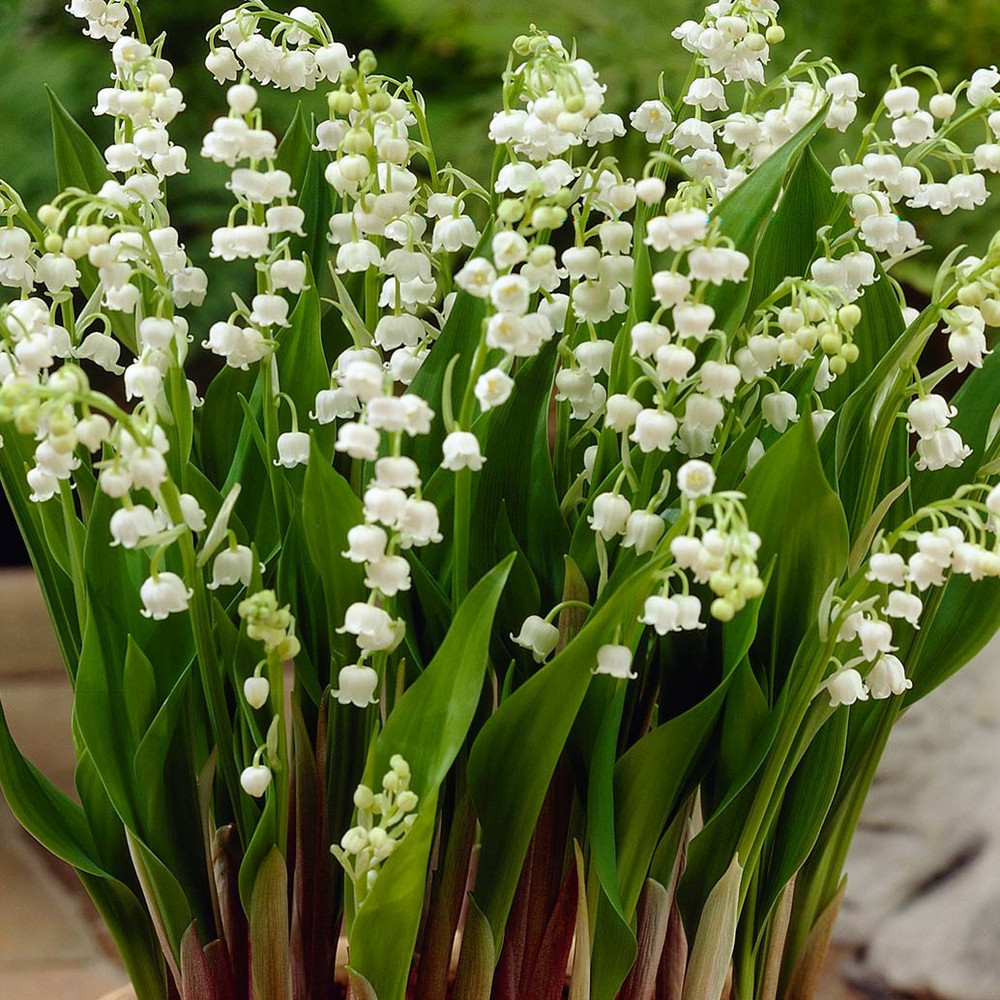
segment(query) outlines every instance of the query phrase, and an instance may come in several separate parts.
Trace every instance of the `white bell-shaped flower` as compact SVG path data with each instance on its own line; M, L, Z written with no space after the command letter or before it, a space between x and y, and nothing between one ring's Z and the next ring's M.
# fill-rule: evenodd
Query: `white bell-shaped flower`
M340 669L338 676L338 687L330 691L341 705L351 704L359 708L365 708L371 704L377 703L378 699L374 693L378 683L378 675L374 669L365 665L351 664Z
M887 699L894 695L901 695L912 688L912 681L906 677L903 663L895 655L887 654L880 656L866 678L866 682L872 698L878 700Z
M518 645L531 651L536 662L541 663L553 652L559 641L559 631L557 627L536 615L530 615L524 621L518 635L511 634L511 639Z
M919 618L923 609L922 600L916 595L903 590L894 590L889 592L887 604L883 613L890 617L906 620L915 628L919 628Z
M479 471L482 467L485 460L481 453L478 439L473 433L466 431L453 431L447 435L442 444L443 457L441 467L450 471L458 471L464 469Z
M875 553L869 561L869 569L866 575L866 579L896 587L902 587L906 578L906 563L901 554L895 553Z
M335 448L337 452L345 453L355 459L364 460L373 462L377 459L381 438L379 430L371 425L351 422L341 424L338 430Z
M388 543L388 537L384 529L376 525L362 524L350 528L347 535L348 549L340 554L354 563L373 562L383 557Z
M387 456L377 460L375 464L375 476L371 484L382 487L404 489L414 489L420 486L421 481L418 465L414 460L406 456Z
M272 771L265 765L254 765L243 769L240 779L241 786L246 793L255 798L262 798L272 782Z
M187 609L189 601L194 591L187 587L183 579L173 572L161 572L146 579L140 587L140 597L144 606L141 613L144 617L156 620L164 620L172 613L180 613Z
M661 411L654 409L644 409L636 416L634 429L629 439L638 444L641 451L647 453L657 450L666 452L670 450L678 426L676 418L668 411Z
M154 512L146 505L138 504L131 507L124 507L116 511L110 518L109 528L112 539L111 545L130 549L136 547L142 539L157 532L159 528Z
M410 497L405 501L396 525L400 533L402 548L439 543L442 539L438 510L432 501Z
M606 400L605 427L619 433L627 432L634 424L637 417L643 408L641 402L623 394L614 394Z
M761 406L764 418L769 425L780 433L784 432L789 424L798 420L797 401L792 394L782 391L765 395L761 402Z
M631 670L633 655L630 647L614 644L605 644L600 647L597 654L597 665L593 672L597 674L605 674L620 679L634 679L639 675Z
M702 630L706 628L705 623L701 621L702 607L701 601L697 596L680 594L673 598L679 610L679 616L678 623L680 628L687 631L696 630Z
M957 431L949 427L942 430L936 430L929 436L918 441L916 447L918 458L915 464L918 470L936 471L948 467L959 468L973 450L966 445Z
M245 679L243 687L244 698L253 709L260 709L267 703L270 693L270 685L267 677L257 676L252 676Z
M830 697L830 707L837 707L841 705L849 706L858 701L867 701L869 694L868 689L860 673L852 668L839 671L825 683Z
M215 558L213 565L213 579L208 585L208 589L214 590L222 586L240 585L245 586L249 585L254 566L253 554L251 549L244 545L238 545L234 548L222 550Z
M401 556L384 556L366 564L366 574L365 585L370 589L377 590L388 597L394 596L401 591L407 591L411 588L410 567L406 558Z
M862 656L869 661L873 661L879 654L895 651L896 647L892 646L892 628L889 622L865 618L858 628L857 636L861 646Z
M493 368L478 377L474 392L482 410L485 411L503 404L510 397L515 381L506 373L498 368Z
M957 410L942 396L935 394L930 394L926 397L913 400L907 409L908 429L911 433L916 433L922 438L927 438L933 436L935 432L946 428L953 417L957 415Z
M596 497L593 504L593 512L588 518L588 522L593 530L598 533L607 541L616 536L624 533L628 518L632 511L629 501L618 493L603 493Z
M622 545L627 548L634 547L638 556L654 551L666 528L665 522L660 516L652 512L644 510L632 511L627 520Z
M693 459L684 463L678 471L677 478L678 486L683 496L692 499L709 495L714 488L716 479L714 470L710 463L697 459Z
M289 470L298 465L309 463L310 439L307 433L299 431L281 433L277 440L278 457L275 461L275 465L280 465Z
M658 635L662 636L674 631L680 630L680 609L675 598L655 595L646 599L643 614L638 621L650 625Z
M392 649L399 637L398 623L392 619L385 610L374 605L356 601L347 608L344 625L336 630L338 634L349 633L355 635L358 646L363 650L381 651Z

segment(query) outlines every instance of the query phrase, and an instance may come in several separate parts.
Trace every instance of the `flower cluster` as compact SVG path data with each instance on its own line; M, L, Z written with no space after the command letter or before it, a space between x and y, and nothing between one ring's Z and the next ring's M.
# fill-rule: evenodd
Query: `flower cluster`
M980 484L964 488L956 497L919 511L891 537L881 539L868 561L864 578L877 592L877 596L837 606L833 611L838 643L860 645L860 655L842 662L835 658L836 672L824 682L832 706L849 704L869 698L883 699L904 693L912 687L893 644L893 620L919 630L927 591L945 586L951 573L968 576L971 580L1000 577L1000 487ZM900 546L911 549L908 556L897 550ZM973 498L981 491L987 493L981 501Z
M333 844L331 851L343 867L354 887L356 902L360 906L375 883L382 865L396 850L417 819L418 796L410 790L411 772L407 761L398 753L390 758L390 768L382 778L381 791L376 793L365 784L360 784L354 794L354 804L357 810L357 824L342 836L339 846Z
M605 90L592 65L583 58L573 58L559 38L536 30L515 40L513 50L523 61L505 74L504 110L495 114L490 124L489 137L499 145L511 145L516 153L536 163L545 163L584 143L593 146L625 134L625 128L620 116L601 112Z
M345 47L334 39L324 19L311 9L297 5L286 15L270 11L260 3L245 3L223 15L221 22L209 35L211 50L205 61L206 67L220 83L235 80L244 72L259 83L290 91L312 90L323 80L334 84L341 74L350 67L350 58Z

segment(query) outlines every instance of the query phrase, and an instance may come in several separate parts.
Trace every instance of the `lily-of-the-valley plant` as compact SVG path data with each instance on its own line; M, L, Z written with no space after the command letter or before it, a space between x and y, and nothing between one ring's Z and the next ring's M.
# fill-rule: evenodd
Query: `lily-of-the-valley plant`
M64 795L25 760L0 724L0 786L25 829L76 870L114 937L139 1000L318 1000L348 993L359 1000L612 1000L771 1000L813 997L843 889L842 864L879 758L898 715L969 661L1000 626L1000 366L986 330L1000 323L1000 236L978 251L945 246L928 304L913 309L893 268L926 249L912 211L976 212L988 201L987 175L1000 171L1000 71L984 66L949 92L929 68L894 69L870 122L856 127L862 81L811 52L770 73L771 49L787 45L776 0L719 0L673 33L692 58L688 80L660 79L626 119L608 110L601 75L571 43L533 27L514 40L488 133L496 151L492 176L478 180L436 158L424 102L413 82L382 76L372 51L349 52L320 13L251 1L221 13L205 49L221 109L197 154L228 169L208 260L191 260L171 212L172 177L187 172L189 152L171 140L171 122L185 110L165 37L148 34L137 0L72 0L67 10L110 55L111 79L95 96L97 146L52 97L59 192L39 208L0 181L0 475L32 557L73 686L77 800ZM271 123L258 102L262 87L326 93L323 113ZM821 163L822 136L855 130L861 144ZM646 148L633 177L614 155L618 140ZM236 286L229 312L215 312L209 280ZM936 370L922 356L936 343L947 362Z

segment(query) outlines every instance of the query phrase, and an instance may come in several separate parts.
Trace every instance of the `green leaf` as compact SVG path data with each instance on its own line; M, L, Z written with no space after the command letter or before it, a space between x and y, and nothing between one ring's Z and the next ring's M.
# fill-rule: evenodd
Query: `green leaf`
M735 248L756 259L755 246L762 230L772 215L786 181L789 170L822 125L826 112L824 107L794 136L773 153L716 207L713 216L720 221L722 234L732 239ZM716 310L718 327L727 329L742 316L750 291L749 282L739 284L728 282L718 289L713 289L708 299Z
M595 1000L614 997L633 964L636 953L636 936L631 926L631 917L625 913L619 893L616 848L616 816L614 786L617 747L628 682L618 681L616 690L597 732L589 771L587 795L587 820L592 862L600 880L601 896L598 905L596 926L599 930L592 945L591 997Z
M162 959L147 914L130 889L106 871L98 859L98 849L83 809L62 793L22 756L11 736L3 711L0 705L0 787L11 810L25 830L52 853L75 868L84 886L99 910L122 956L139 1000L162 1000L166 994Z
M145 908L128 888L117 880L100 878L85 872L78 872L81 882L94 903L117 948L128 975L129 982L138 1000L166 1000L168 993L164 962L156 936Z
M58 183L61 189L76 187L92 194L97 192L105 182L112 179L102 155L88 135L69 114L51 89L46 87L51 113L54 153Z
M704 667L709 668L713 659L721 665L718 683L705 698L682 714L662 724L633 745L617 764L615 772L615 803L618 838L618 881L626 916L633 914L659 839L681 802L682 794L689 783L693 769L711 736L736 669L744 660L757 632L759 618L774 580L766 576L767 588L763 596L753 601L735 618L721 627L721 655L710 656Z
M590 684L598 650L621 622L635 621L642 602L653 587L652 579L660 563L655 560L614 589L577 636L550 662L508 697L483 727L472 748L467 769L468 780L483 831L482 844L475 897L499 944L534 827L555 767Z
M250 398L257 378L257 372L225 366L217 373L206 390L203 404L198 413L198 450L201 468L211 481L221 489L232 479L243 481L242 467L250 451L248 435L242 433L244 417L238 396Z
M350 934L351 966L368 979L381 1000L403 1000L423 906L429 858L436 824L437 791L462 746L481 698L494 614L513 562L512 555L481 579L462 602L441 648L423 673L396 704L376 742L366 772L369 784L377 784L394 754L401 754L411 766L411 788L419 797L418 818L396 851L385 863L377 881L356 914ZM391 950L386 948L385 941L393 941Z
M967 576L952 574L945 587L939 607L930 624L924 626L926 631L917 662L909 671L914 686L906 695L906 705L919 701L951 676L983 649L1000 628L1000 581L994 578L974 581Z
M743 870L735 856L727 871L709 894L691 952L684 984L683 1000L721 1000L725 986L735 943L739 911L739 894Z
M255 1000L292 1000L292 986L289 951L288 877L285 860L276 846L271 848L259 867L255 880L249 912L253 993Z
M516 376L509 403L491 414L484 444L485 466L480 474L472 524L472 537L489 538L504 505L514 535L525 554L543 590L543 604L554 604L562 590L562 559L569 546L570 534L560 510L552 469L548 441L548 414L551 389L557 358L555 341L546 345L540 354L526 362Z
M837 201L831 190L831 180L810 146L806 149L789 177L777 209L765 226L755 257L748 311L773 292L787 276L806 276L811 261L821 249L816 237L817 230L828 223Z
M188 682L191 675L190 667L182 675L141 736L133 758L133 770L137 787L147 790L142 802L145 811L144 819L147 829L168 828L173 818L165 796L167 790L163 779L170 748L188 692Z
M810 419L805 415L765 453L744 480L741 489L747 496L746 505L750 526L763 537L757 563L764 566L775 560L773 573L760 612L760 628L755 645L759 662L770 665L773 675L768 679L773 691L779 690L801 640L815 620L822 597L833 579L839 580L846 567L849 551L847 524L839 498L825 480Z
M24 828L49 851L79 870L103 877L107 874L96 861L97 850L83 809L62 793L22 756L10 733L4 713L0 705L0 786L13 813Z
M810 744L796 770L785 793L771 848L771 859L756 913L760 934L765 931L771 911L785 887L808 857L819 837L839 784L847 742L849 712L841 710L833 714Z
M264 861L276 844L278 839L277 797L272 790L267 793L264 808L240 864L238 880L240 897L245 912L249 914L252 908L252 900L260 868Z
M356 649L353 637L338 635L334 631L342 626L347 608L353 602L367 600L363 566L348 562L340 554L347 549L347 534L350 528L364 521L361 502L348 483L332 466L313 440L306 473L302 501L302 524L307 548L322 581L326 603L327 625L334 670L353 661Z
M291 326L279 334L276 360L281 376L281 389L294 400L300 421L305 424L309 412L313 409L317 393L330 386L329 368L322 345L320 298L315 279L307 263L307 279L309 286L302 292L289 320ZM329 460L333 453L333 444L336 432L334 424L314 427L313 436L323 455Z
M123 698L133 743L138 745L149 727L159 707L156 695L156 681L151 662L129 635L122 681Z
M296 192L301 189L311 155L312 140L300 100L297 104L295 113L278 146L275 159L275 168L287 172L291 178L291 188Z
M454 357L459 356L452 373L452 389L455 400L461 401L469 376L473 357L481 335L482 323L486 314L486 306L484 301L459 290L447 320L407 391L423 398L437 415L442 413L442 402L446 373ZM419 466L426 482L438 467L445 430L440 420L435 420L430 433L413 439L410 453ZM486 256L492 237L492 229L487 225L472 256Z
M303 226L306 237L291 235L290 252L296 258L306 257L311 262L316 280L321 282L325 275L330 246L328 239L328 221L333 212L331 188L325 179L323 164L319 156L309 155L305 173L299 187L297 203L306 215ZM315 132L315 118L313 118L313 132Z
M0 427L0 480L32 562L49 613L64 662L71 679L75 677L80 654L81 640L75 592L72 581L54 558L37 504L29 500L30 492L25 476L26 468L32 464L29 438L19 434L11 424ZM46 504L58 503L54 498Z

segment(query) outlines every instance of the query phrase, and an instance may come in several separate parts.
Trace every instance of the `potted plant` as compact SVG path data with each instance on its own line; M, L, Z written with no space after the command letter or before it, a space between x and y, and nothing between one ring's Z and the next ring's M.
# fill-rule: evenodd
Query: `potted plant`
M117 943L138 1000L353 997L357 1000L546 997L711 1000L813 996L843 887L841 863L893 721L982 648L999 624L997 365L984 331L1000 319L1000 244L946 255L924 310L909 308L892 268L923 248L908 209L976 211L988 198L984 172L1000 170L1000 72L981 68L951 93L924 67L896 72L856 150L827 172L813 140L851 125L861 93L856 76L807 53L768 78L769 50L785 41L775 0L721 0L673 33L692 56L692 74L638 105L628 122L648 147L640 176L626 176L612 152L627 124L605 109L600 73L567 43L536 28L515 39L490 131L497 157L487 185L436 159L423 100L411 81L384 77L372 52L349 53L320 14L298 6L287 15L252 0L222 14L205 59L227 102L199 152L230 171L208 262L193 262L170 215L170 178L188 169L169 127L184 106L164 38L147 34L137 1L73 0L67 10L109 46L113 77L95 103L114 135L103 153L52 98L60 193L35 212L0 186L2 480L31 553L75 690L78 805L32 768L0 725L0 786L26 830L75 868ZM258 104L264 86L328 92L325 118L295 117L280 140ZM228 313L206 314L207 271L240 285ZM934 373L917 368L926 345L946 338L951 360ZM955 370L967 376L949 399L941 384ZM193 357L215 363L198 382Z

